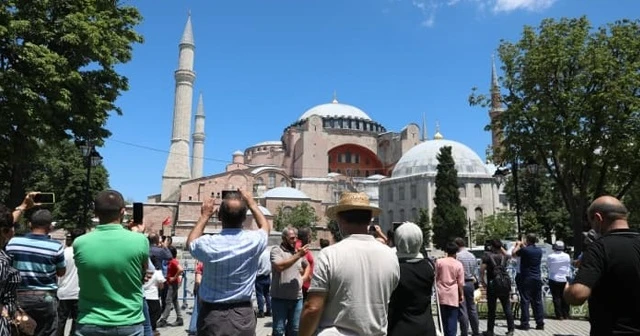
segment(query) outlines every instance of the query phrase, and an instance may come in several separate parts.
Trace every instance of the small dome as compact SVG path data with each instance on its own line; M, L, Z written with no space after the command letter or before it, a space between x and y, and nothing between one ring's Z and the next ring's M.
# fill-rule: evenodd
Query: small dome
M349 105L340 103L336 99L331 103L323 104L313 107L305 112L298 120L303 120L307 119L313 115L317 115L324 118L327 117L342 117L347 118L368 120L372 120L365 112L358 108L354 106Z
M259 207L260 210L264 216L272 216L272 214L266 207L260 206ZM247 210L247 215L251 215L251 210Z
M269 190L264 193L262 198L277 198L298 199L311 199L301 191L297 189L289 187L278 187Z
M494 172L488 172L486 165L474 151L462 143L450 140L441 139L439 140L429 140L415 146L405 153L397 163L392 173L392 177L400 177L418 174L430 174L435 175L437 172L437 167L438 163L437 156L443 146L452 146L452 153L458 174L462 176L491 176Z
M233 155L234 156L243 156L244 154L242 151L238 150L234 152Z

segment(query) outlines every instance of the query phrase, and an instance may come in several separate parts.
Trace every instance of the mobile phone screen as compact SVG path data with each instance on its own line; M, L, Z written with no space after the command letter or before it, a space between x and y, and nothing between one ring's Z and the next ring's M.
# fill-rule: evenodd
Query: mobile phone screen
M35 195L34 194L33 199L35 203L44 204L51 204L55 203L55 194L53 193L39 193Z
M142 224L143 220L143 203L133 203L133 223L138 224Z

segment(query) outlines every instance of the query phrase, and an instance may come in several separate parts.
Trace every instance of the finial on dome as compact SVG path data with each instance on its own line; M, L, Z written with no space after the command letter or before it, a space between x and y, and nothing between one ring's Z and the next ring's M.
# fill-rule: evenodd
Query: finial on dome
M439 121L436 121L436 130L434 135L434 139L437 140L443 139L444 138L440 131Z
M333 98L332 103L337 104L338 102L337 97L337 93L335 89L333 93Z

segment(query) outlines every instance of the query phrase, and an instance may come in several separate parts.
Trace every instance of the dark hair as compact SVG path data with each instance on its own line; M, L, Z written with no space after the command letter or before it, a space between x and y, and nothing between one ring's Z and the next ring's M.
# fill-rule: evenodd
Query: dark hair
M13 227L14 227L14 220L12 212L9 208L2 204L0 204L0 228L3 229L9 229Z
M120 219L122 210L125 208L125 203L122 194L114 190L106 190L98 193L94 201L94 212L102 224L115 222Z
M503 245L500 239L493 239L491 242L491 247L495 249L501 249Z
M458 252L459 248L458 245L453 242L448 242L445 247L445 251L447 254L448 255L454 255Z
M526 242L529 244L534 244L538 242L537 236L533 233L530 233L526 235Z
M155 246L159 244L160 242L160 238L158 234L154 233L150 233L147 238L148 238L149 244L151 246Z
M302 243L306 244L310 241L311 237L311 229L307 227L303 227L298 230L298 234L297 234L299 241L300 239Z
M239 193L235 192L231 192L226 195L221 204L218 212L218 216L223 225L223 226L230 227L240 228L245 220L246 220L247 206ZM239 201L241 205L237 206L235 205L231 206L229 201Z
M68 247L72 246L73 243L75 239L82 235L86 233L87 232L83 229L76 228L68 232L68 233L66 236L66 246Z
M321 248L324 248L330 245L330 244L329 240L325 239L320 239L319 243Z
M174 259L175 258L177 257L177 249L175 247L171 246L169 247L168 248L171 253Z
M29 223L30 222L32 226L39 227L49 227L51 224L53 219L52 215L50 211L45 209L39 209L34 212L30 217Z
M349 210L340 212L336 215L344 221L350 224L371 225L372 214L372 210L364 210L358 209L356 210Z
M460 248L465 247L465 243L464 239L460 238L462 237L456 237L454 241L456 245Z

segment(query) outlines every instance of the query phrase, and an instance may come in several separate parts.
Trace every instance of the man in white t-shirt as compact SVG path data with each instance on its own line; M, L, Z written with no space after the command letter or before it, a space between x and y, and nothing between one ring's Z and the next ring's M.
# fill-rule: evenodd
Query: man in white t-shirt
M71 319L72 323L71 329L69 335L75 335L75 330L78 313L78 297L79 289L77 269L75 265L73 248L72 244L75 239L85 232L82 230L75 230L67 234L66 239L66 246L64 251L64 255L66 264L66 272L63 276L58 278L58 285L57 296L59 301L58 308L58 321L57 336L64 336L65 327L68 319Z
M569 278L572 278L571 267L571 258L565 251L565 245L563 241L556 241L553 246L553 253L549 254L547 258L548 276L548 283L552 295L555 315L557 319L562 320L570 318L570 306L563 297L563 292Z
M326 213L329 218L336 220L344 240L323 249L317 258L307 300L303 309L299 331L299 336L312 336L318 331L318 336L341 335L356 335L383 336L387 335L388 306L392 292L398 285L400 274L398 258L388 246L379 243L368 232L368 227L373 216L378 216L380 209L370 205L368 196L363 193L351 193L345 192L336 206L330 207Z

